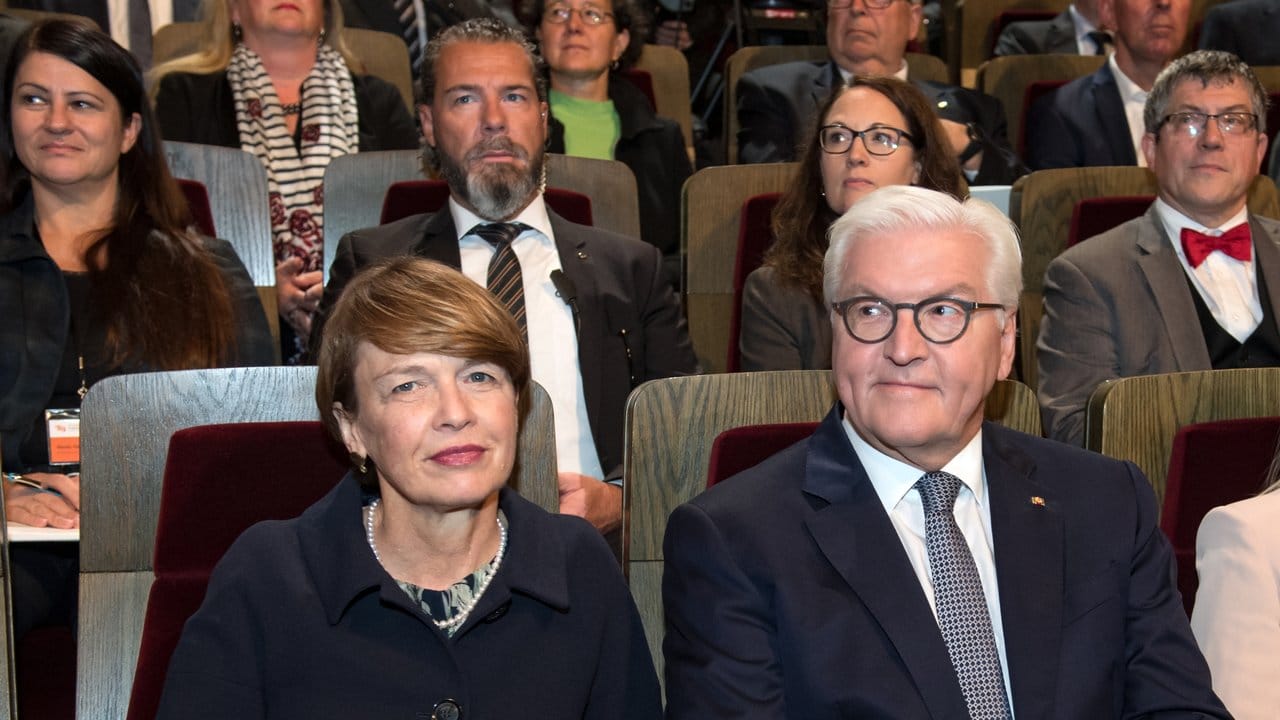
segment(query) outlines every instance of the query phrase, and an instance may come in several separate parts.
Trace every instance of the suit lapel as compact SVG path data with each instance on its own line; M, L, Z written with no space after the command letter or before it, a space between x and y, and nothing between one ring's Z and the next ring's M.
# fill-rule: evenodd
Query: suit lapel
M589 424L592 428L609 427L602 415L601 405L603 376L601 371L599 348L591 347L589 342L605 338L609 329L600 298L594 266L596 259L586 246L589 229L566 220L548 208L548 214L562 270L577 294L579 315L578 342L579 367Z
M1064 11L1053 19L1047 27L1045 42L1045 52L1056 53L1077 54L1079 49L1075 37L1075 29L1069 11Z
M815 109L820 107L835 86L841 81L838 68L832 60L821 67L819 72L815 75L811 91L812 104L810 107Z
M807 520L808 530L824 556L855 593L892 642L933 718L967 716L965 701L938 626L918 580L890 520L841 426L843 409L838 403L810 440L804 482L805 492L829 503Z
M456 269L461 269L461 262L457 231L447 205L432 215L426 224L422 237L412 251L415 255L440 262Z
M1019 718L1040 718L1053 716L1053 702L1058 693L1058 656L1062 619L1063 571L1063 531L1061 518L1054 508L1054 496L1034 482L1034 460L1006 442L1006 432L988 423L983 429L984 461L991 511L991 524L1006 655L1015 711Z
M1251 233L1255 250L1257 271L1264 277L1270 295L1269 299L1272 306L1272 315L1280 321L1280 226L1272 225L1264 225L1251 215L1250 219Z
M1137 160L1124 106L1119 94L1119 88L1109 66L1105 63L1098 73L1094 75L1093 92L1097 116L1097 127L1101 128L1103 136L1113 158L1118 160L1117 165L1137 165Z
M1206 369L1211 366L1206 344L1198 320L1186 274L1164 230L1163 225L1153 203L1148 210L1138 228L1138 265L1145 277L1156 305L1156 314L1164 326L1166 335L1170 340L1176 366L1179 371Z

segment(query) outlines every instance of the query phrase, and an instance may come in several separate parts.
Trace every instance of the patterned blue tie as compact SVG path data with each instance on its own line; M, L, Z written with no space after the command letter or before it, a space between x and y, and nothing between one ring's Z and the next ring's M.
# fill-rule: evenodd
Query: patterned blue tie
M953 475L941 471L927 473L916 483L924 508L926 524L926 543L938 621L952 663L956 672L972 720L1009 720L1010 714L999 657L984 593L976 565L964 537L954 519L954 505L962 482Z

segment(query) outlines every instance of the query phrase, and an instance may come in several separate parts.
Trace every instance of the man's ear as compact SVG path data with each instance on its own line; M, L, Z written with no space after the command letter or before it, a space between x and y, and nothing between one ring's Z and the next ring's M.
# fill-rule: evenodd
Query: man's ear
M434 136L434 129L432 109L428 104L419 104L417 107L419 121L422 132L428 146L435 147L436 143Z

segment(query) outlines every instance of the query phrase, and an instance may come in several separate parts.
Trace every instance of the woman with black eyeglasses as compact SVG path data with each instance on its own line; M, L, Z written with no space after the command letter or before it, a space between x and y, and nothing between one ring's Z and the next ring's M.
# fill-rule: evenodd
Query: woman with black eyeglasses
M828 246L827 227L859 200L880 186L915 185L960 196L967 194L954 153L927 99L915 86L891 77L854 77L821 104L801 158L796 181L785 191L772 215L773 244L765 255L764 264L747 278L743 293L740 341L741 370L830 369L831 324L822 300L822 261Z
M635 0L526 0L523 10L549 69L549 152L622 161L636 177L642 239L663 252L665 275L678 288L679 272L679 224L681 187L692 171L683 135L676 121L657 116L648 98L633 83L617 74L635 63L649 34L649 17Z

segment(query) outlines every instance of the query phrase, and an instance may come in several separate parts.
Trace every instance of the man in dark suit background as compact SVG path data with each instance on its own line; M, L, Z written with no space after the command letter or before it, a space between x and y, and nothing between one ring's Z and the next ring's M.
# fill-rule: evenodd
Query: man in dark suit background
M1044 313L1038 341L1039 395L1047 435L1077 445L1083 443L1085 410L1089 396L1103 381L1134 375L1280 364L1280 222L1252 215L1246 208L1248 190L1266 153L1266 92L1248 66L1226 52L1198 51L1177 60L1158 78L1147 101L1143 149L1158 184L1158 198L1145 215L1067 250L1048 265L1044 286Z
M1276 42L1280 34L1280 4L1273 0L1233 0L1210 8L1205 16L1199 39L1200 48L1228 51L1234 53L1247 63L1254 66L1280 65L1280 42Z
M1004 28L997 40L994 52L996 56L1027 54L1078 54L1083 55L1106 54L1111 41L1110 35L1099 27L1098 0L1077 0L1062 12L1050 20L1013 22Z
M526 320L533 378L547 389L554 407L562 511L582 515L607 534L617 531L621 517L621 487L603 480L621 478L625 402L631 388L647 380L697 371L678 301L661 271L661 253L639 240L568 222L547 208L542 193L547 120L546 89L536 52L520 32L493 20L468 20L435 36L424 53L418 108L429 160L450 186L447 209L348 234L340 242L316 321L321 324L349 279L362 267L389 256L414 254L444 262L495 290L494 270L510 270L504 259L514 254L518 283L505 274L505 288L519 287L519 307L507 305ZM514 239L486 239L494 224L513 224Z
M13 49L14 44L18 37L25 30L29 23L22 19L9 15L0 13L0 78L6 77L8 59Z
M982 422L985 396L1013 363L1021 275L1017 234L1010 221L991 205L913 187L890 187L868 195L833 225L825 266L833 332L833 377L839 401L812 436L673 511L664 543L665 659L668 720L738 718L834 719L1053 718L1060 720L1230 717L1215 696L1172 579L1171 548L1159 529L1153 491L1135 466Z
M174 22L190 22L198 19L201 0L9 0L8 7L80 15L91 19L121 45L131 51L146 70L151 66L151 38L155 30Z
M851 74L908 77L905 56L908 43L915 37L921 22L922 7L919 0L833 0L827 4L826 33L830 62L793 62L759 68L743 75L738 81L739 161L745 163L793 161L804 134L812 129L813 115L822 100ZM980 92L942 83L916 80L916 84L932 101L971 185L1009 184L1025 170L1008 146L1005 117L999 101Z
M1099 0L1102 24L1114 28L1115 50L1097 72L1068 83L1053 93L1039 99L1032 107L1027 127L1027 163L1034 170L1053 168L1144 164L1138 149L1144 129L1141 118L1146 96L1159 73L1180 51L1186 36L1190 11L1190 0Z

